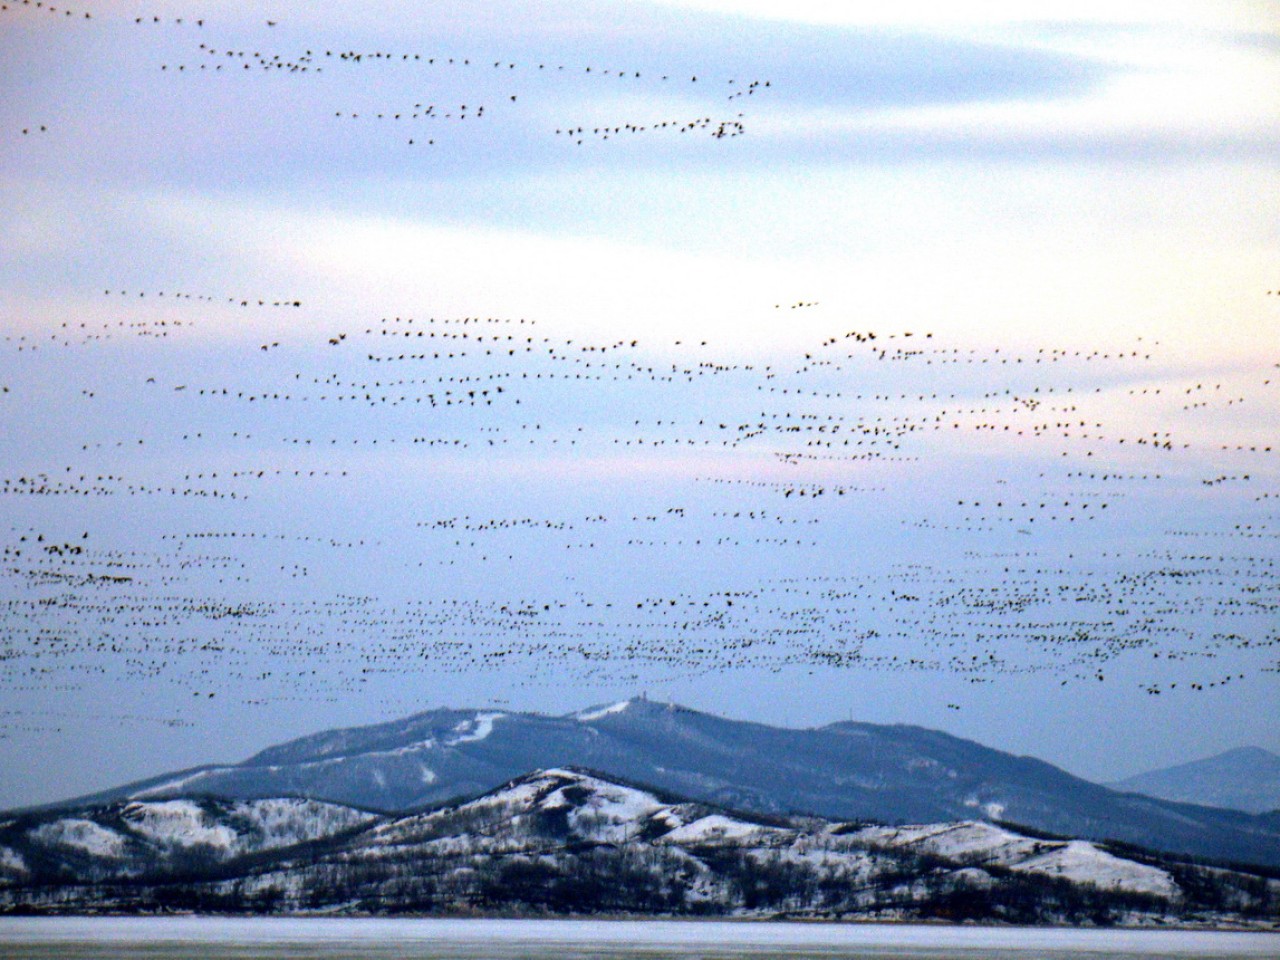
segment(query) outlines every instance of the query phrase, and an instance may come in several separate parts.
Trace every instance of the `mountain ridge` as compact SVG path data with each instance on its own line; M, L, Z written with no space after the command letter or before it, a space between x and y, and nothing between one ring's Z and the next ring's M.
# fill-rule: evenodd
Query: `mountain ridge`
M978 820L891 826L794 817L751 816L574 768L530 771L470 800L394 817L304 800L217 801L208 799L130 800L0 820L0 913L160 913L178 910L231 914L597 915L786 917L1150 926L1170 923L1272 929L1280 916L1280 877L1209 867L1072 838L1044 838Z
M203 794L241 799L293 795L387 812L429 807L454 798L478 795L526 771L570 766L591 769L709 803L768 814L810 814L829 818L892 823L979 819L1016 822L1038 830L1235 862L1280 865L1280 818L1177 803L1109 789L1072 775L1034 757L1019 757L943 732L905 724L886 726L847 720L804 730L722 718L678 705L633 699L558 716L526 712L438 709L387 722L310 734L261 750L242 763L193 768L132 783L70 801L82 803L124 798L155 799L181 794Z
M1169 800L1235 809L1256 814L1280 812L1280 756L1255 745L1228 750L1208 757L1144 772L1105 785L1113 789L1140 793Z

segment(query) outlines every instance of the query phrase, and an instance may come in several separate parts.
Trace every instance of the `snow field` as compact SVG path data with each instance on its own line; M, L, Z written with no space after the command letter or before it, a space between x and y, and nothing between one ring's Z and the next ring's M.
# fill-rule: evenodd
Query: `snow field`
M66 818L42 825L31 832L33 839L45 844L69 846L99 857L116 859L124 855L125 837L90 820L75 818Z
M990 823L968 821L954 824L937 824L900 827L866 827L855 835L867 842L888 847L912 847L953 860L1000 865L1016 871L1035 873L1127 892L1149 894L1174 899L1181 895L1178 886L1166 871L1115 856L1087 841L1048 841L1025 837Z
M238 838L235 830L224 824L211 824L205 811L191 801L174 800L150 803L134 802L125 807L122 815L135 831L155 842L179 846L208 845L229 853L236 847Z

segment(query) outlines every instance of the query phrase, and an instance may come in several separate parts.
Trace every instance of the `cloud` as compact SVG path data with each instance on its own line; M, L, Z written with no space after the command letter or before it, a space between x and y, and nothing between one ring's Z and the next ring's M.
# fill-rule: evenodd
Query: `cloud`
M1156 0L1056 0L1031 4L1010 0L967 0L963 4L938 0L905 0L891 4L868 2L827 3L822 0L799 0L782 5L773 0L660 0L672 7L735 14L770 20L791 20L809 23L850 26L908 26L925 30L949 30L977 27L1072 23L1101 24L1158 23L1185 26L1275 30L1274 3L1263 0L1245 3L1229 3L1222 0L1167 2Z

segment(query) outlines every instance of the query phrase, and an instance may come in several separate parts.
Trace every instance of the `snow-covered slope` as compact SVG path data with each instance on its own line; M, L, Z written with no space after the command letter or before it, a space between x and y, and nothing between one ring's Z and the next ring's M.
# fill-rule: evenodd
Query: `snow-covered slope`
M372 822L377 815L340 805L293 798L244 801L221 801L204 798L160 801L123 801L81 810L72 815L28 814L0 823L0 882L21 882L33 876L136 877L165 872L197 870L234 859L327 838Z
M152 910L556 913L970 918L1022 922L1217 922L1249 916L1280 918L1280 882L1257 876L1148 858L1137 859L1083 840L1046 840L981 821L885 826L738 814L578 769L556 768L527 774L472 800L414 814L387 817L298 799L225 802L202 800L133 801L66 814L19 817L0 824L0 907L53 910Z
M1119 857L1088 841L1053 841L1031 838L989 823L969 821L906 827L868 827L858 832L857 837L869 843L899 849L918 849L947 859L978 866L998 866L1065 879L1075 883L1087 883L1107 889L1172 898L1180 896L1179 888L1167 870Z
M671 844L712 843L725 839L763 838L770 833L793 838L796 831L730 817L706 805L688 801L662 801L654 793L577 770L554 769L527 775L477 799L444 810L393 819L370 830L360 845L397 846L444 841L456 848L459 842L471 849L489 852L522 848L527 838L548 835L576 843L624 844L635 840Z

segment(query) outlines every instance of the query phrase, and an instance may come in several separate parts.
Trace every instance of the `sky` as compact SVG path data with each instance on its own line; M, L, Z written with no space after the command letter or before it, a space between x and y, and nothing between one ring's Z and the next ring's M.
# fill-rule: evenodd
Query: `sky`
M639 694L723 715L800 728L851 719L931 726L1104 781L1250 744L1280 751L1280 337L1280 155L1280 3L785 3L721 0L405 3L31 3L0 1L0 807L48 802L197 763L235 761L290 737L447 706L562 713Z

